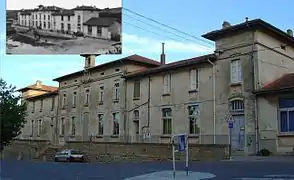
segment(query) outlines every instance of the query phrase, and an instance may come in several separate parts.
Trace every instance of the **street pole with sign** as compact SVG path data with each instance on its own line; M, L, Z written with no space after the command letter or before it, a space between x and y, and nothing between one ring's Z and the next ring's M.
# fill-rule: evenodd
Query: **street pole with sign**
M229 134L229 159L232 159L232 131L234 123L234 120L231 114L227 114L226 118L227 124L228 122Z

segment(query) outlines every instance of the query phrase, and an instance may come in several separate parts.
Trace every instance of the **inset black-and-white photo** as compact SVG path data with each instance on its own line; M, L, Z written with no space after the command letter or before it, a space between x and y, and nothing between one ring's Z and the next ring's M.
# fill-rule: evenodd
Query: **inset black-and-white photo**
M121 38L122 28L122 5L121 0L86 0L80 1L72 0L68 1L60 0L29 0L25 1L13 0L7 0L6 19L6 53L9 54L92 54L121 54L122 50Z

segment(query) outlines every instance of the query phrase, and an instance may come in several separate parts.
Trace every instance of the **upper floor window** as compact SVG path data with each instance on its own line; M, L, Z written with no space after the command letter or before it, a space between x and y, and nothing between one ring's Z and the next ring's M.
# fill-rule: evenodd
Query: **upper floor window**
M46 15L44 15L44 20L46 20Z
M117 100L118 102L120 95L120 84L119 83L115 83L114 86L114 100Z
M66 94L63 94L62 101L62 108L65 108L66 104L66 100L67 100Z
M190 90L198 90L199 86L199 70L197 69L191 69L190 72Z
M100 86L99 92L100 90L99 95L99 103L103 103L104 99L104 86Z
M76 134L76 118L74 117L72 117L71 122L71 136L75 136Z
M139 110L134 110L133 113L133 121L139 121Z
M73 93L72 106L75 107L76 107L77 99L77 92L75 92Z
M42 122L41 118L38 122L37 132L37 136L40 136L41 134Z
M134 83L134 93L133 91L134 95L133 93L133 98L136 99L140 98L140 80L135 80Z
M61 17L61 21L64 21L64 17L62 15Z
M91 90L87 89L85 91L85 102L84 102L87 107L89 103L89 99L90 91Z
M43 100L41 100L40 103L40 112L42 112L43 108Z
M104 129L104 114L98 114L98 135L103 135Z
M70 16L68 16L68 21L70 21Z
M169 74L167 74L163 76L163 87L164 85L163 92L165 94L167 94L171 92L171 75Z
M81 17L82 16L78 15L77 19L78 25L81 21Z
M63 136L64 136L65 132L65 118L62 117L60 123L60 135Z
M162 109L162 113L163 129L163 134L168 134L169 136L172 132L172 109L170 108L164 108Z
M231 82L232 84L237 83L241 83L242 81L242 69L241 62L238 58L237 60L232 60L230 65L231 69L230 67L231 73Z
M51 111L53 111L55 106L55 97L53 97L51 101Z

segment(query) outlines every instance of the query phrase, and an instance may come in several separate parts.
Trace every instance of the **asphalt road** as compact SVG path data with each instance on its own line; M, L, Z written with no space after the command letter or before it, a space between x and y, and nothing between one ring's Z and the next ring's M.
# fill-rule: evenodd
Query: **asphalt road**
M124 180L137 180L142 179L146 180L157 179L172 179L172 162L156 163L131 163L95 164L61 163L13 161L1 161L1 180ZM184 179L190 180L204 179L210 177L210 179L226 180L233 179L268 179L278 179L280 180L285 179L289 180L290 179L294 180L294 161L280 162L257 161L253 162L248 161L246 162L224 162L194 163L190 164L190 177L183 176L184 172L177 171L177 180ZM184 170L184 163L176 163L177 170ZM165 174L165 178L159 175ZM169 177L166 178L167 173ZM146 174L150 174L147 177Z

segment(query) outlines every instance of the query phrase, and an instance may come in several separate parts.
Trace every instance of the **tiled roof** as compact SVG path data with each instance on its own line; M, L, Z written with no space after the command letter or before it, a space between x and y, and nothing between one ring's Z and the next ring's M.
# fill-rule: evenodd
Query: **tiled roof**
M141 56L134 54L136 55L133 55L123 58L113 61L107 63L101 64L89 69L89 71L91 71L99 69L107 66L111 66L112 65L126 62L135 63L145 64L150 66L155 67L159 66L160 64L159 62L145 57ZM82 71L79 71L69 74L53 79L55 81L59 81L65 78L67 78L73 76L78 76L83 74L84 72L84 70L80 70Z
M131 73L125 76L127 78L131 78L140 76L144 76L152 74L154 74L171 70L178 68L185 67L196 64L200 63L209 62L206 60L210 59L208 60L214 61L215 59L215 55L213 54L209 54L207 55L201 56L189 59L182 60L175 62L162 65L158 67L147 69L142 69L136 72Z
M234 32L248 31L250 29L257 29L264 30L267 34L269 33L273 36L275 36L282 40L292 44L294 44L294 37L293 37L289 35L285 32L270 24L260 19L256 19L235 25L222 29L209 32L201 36L207 39L215 41L217 39L221 37L227 36Z
M62 11L58 11L52 14L52 16L74 16L75 14L73 10L60 10Z
M22 92L28 90L38 90L50 92L53 92L58 90L58 87L44 85L40 85L40 87L39 87L35 84L33 85L27 86L27 87L16 90Z
M90 26L95 26L108 27L112 25L115 21L118 21L119 22L118 18L108 17L102 17L96 18L98 17L95 17L91 18L87 21L84 23L82 24Z
M76 6L78 7L71 9L74 10L89 11L100 11L100 9L95 7L96 6L86 6L82 5L84 6Z
M56 95L58 95L58 90L50 92L35 96L30 97L25 100L33 100L40 99L53 96Z
M294 73L288 73L277 79L271 82L266 85L260 90L255 93L265 93L269 92L278 91L289 89L294 89Z

